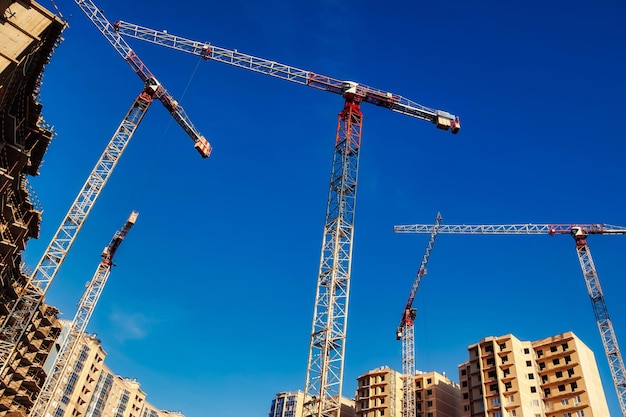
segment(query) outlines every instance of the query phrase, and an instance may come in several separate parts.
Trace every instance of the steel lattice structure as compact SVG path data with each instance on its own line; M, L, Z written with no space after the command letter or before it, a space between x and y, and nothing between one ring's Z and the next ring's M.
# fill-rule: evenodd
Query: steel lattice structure
M323 416L338 415L341 407L341 399L345 345L345 331L347 320L353 239L357 181L362 127L362 116L358 103L347 99L344 109L340 112L331 175L319 273L318 278L312 330L311 334L305 392L307 399L304 415Z
M402 394L403 392L402 403L402 417L416 417L415 390L415 344L414 327L413 322L409 323L410 317L402 327L401 343L402 345L402 361L403 383Z
M358 84L351 81L343 81L262 58L200 42L119 20L113 26L120 34L212 60L343 96L345 100L345 105L339 116L339 125L336 136L331 178L314 311L305 388L306 401L305 416L326 417L339 417L343 373L350 273L351 265L356 189L362 122L360 103L368 103L406 115L431 122L439 128L457 133L460 128L459 118L447 112L423 106L396 94Z
M427 273L426 268L441 224L442 218L440 213L438 213L430 234L430 237L415 278L396 333L396 338L401 340L402 344L402 370L404 377L403 391L402 414L403 417L416 417L414 380L415 370L415 349L414 326L414 320L416 316L416 311L413 307L413 303L422 279Z
M40 393L28 417L41 417L49 415L57 415L56 410L51 410L51 407L61 408L62 403L58 397L53 401L60 393L62 377L67 377L67 372L76 359L80 337L84 333L112 269L115 253L131 228L135 224L138 214L133 211L120 231L116 232L111 241L101 254L102 260L99 264L94 275L88 284L78 304L78 309L71 323L68 334L62 345L50 371L41 389Z
M4 375L8 363L19 341L25 333L46 293L90 211L111 174L119 159L154 98L158 98L174 118L195 143L194 147L204 158L209 156L211 148L207 141L195 128L186 115L183 108L172 98L145 65L120 36L115 31L99 9L91 1L75 0L77 4L143 81L144 89L135 100L76 198L40 260L22 294L5 320L0 331L0 376Z
M183 52L199 56L207 60L212 60L271 76L277 78L337 94L344 96L347 87L354 85L354 94L359 97L359 101L390 109L405 115L432 122L442 129L452 128L454 134L460 127L459 118L447 112L426 107L399 95L363 85L344 81L266 59L213 45L209 43L192 40L163 31L159 31L135 24L117 20L113 25L119 33L125 36L149 42Z
M49 244L36 267L24 293L15 305L3 324L0 343L0 375L4 375L5 369L16 348L18 342L26 331L74 241L101 192L118 162L136 129L151 104L153 90L148 87L141 92L134 102L94 167Z
M159 82L149 69L140 59L127 43L117 32L112 24L106 18L100 9L91 0L75 0L75 2L90 20L103 35L119 54L129 65L144 83L147 82L156 85L156 90L154 95L164 106L174 119L182 128L194 142L194 146L201 156L205 158L209 156L211 152L211 146L201 133L196 129L184 110Z
M445 225L440 227L438 233L460 234L570 234L575 240L577 253L592 305L619 402L622 415L626 417L626 370L617 339L608 311L593 260L586 239L589 234L596 234L621 235L626 233L626 227L602 224L510 224L508 225ZM398 233L429 233L433 230L433 225L424 225L416 224L395 226L394 231Z

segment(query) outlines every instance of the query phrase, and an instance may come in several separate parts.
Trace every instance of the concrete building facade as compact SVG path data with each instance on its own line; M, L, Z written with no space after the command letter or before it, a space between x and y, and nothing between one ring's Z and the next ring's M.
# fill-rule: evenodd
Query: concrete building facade
M279 392L272 401L269 412L269 417L301 417L303 414L304 394L301 390L296 392Z
M308 397L301 391L296 392L283 392L277 393L271 404L269 412L269 417L304 417L304 405ZM340 401L341 408L340 413L342 417L355 417L355 407L354 400L342 397Z
M37 176L42 159L53 136L52 132L41 117L41 106L37 98L43 70L56 46L66 24L33 0L0 0L0 323L4 323L13 308L20 308L19 301L31 273L23 268L21 254L30 238L38 238L42 209L27 182L27 176ZM45 378L43 365L59 333L57 309L42 303L32 321L17 344L0 378L0 416L11 415L23 415L29 412Z
M357 388L355 396L355 417L400 417L402 408L402 388L403 384L402 373L394 370L386 366L383 366L369 371L357 378Z
M357 378L357 391L355 397L356 417L402 417L403 385L403 374L385 366L367 372ZM459 385L444 375L436 372L417 372L414 377L414 383L416 403L416 417L460 417L460 394Z
M70 369L63 379L65 383L61 388L62 394L61 398L53 398L49 412L52 417L78 417L82 416L97 417L183 417L182 413L165 410L160 410L146 401L146 393L142 391L140 383L134 379L124 378L113 373L105 364L106 353L102 347L99 339L95 336L83 335L80 341L77 356L72 360Z
M498 337L488 337L468 347L469 360L458 367L461 390L462 417L486 416L491 417L608 417L609 413L594 355L571 331L534 342L521 341L511 334Z
M445 375L435 372L419 372L415 376L416 417L460 417L460 388L459 384L451 380Z

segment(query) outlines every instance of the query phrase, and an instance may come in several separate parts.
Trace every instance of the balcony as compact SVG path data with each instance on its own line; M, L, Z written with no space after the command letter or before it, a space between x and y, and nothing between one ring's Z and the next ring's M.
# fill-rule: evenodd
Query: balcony
M4 191L9 184L14 181L14 177L10 175L9 174L6 168L0 168L0 193Z
M22 386L27 390L36 394L40 391L41 387L39 381L36 381L32 379L28 379L23 381Z
M0 411L5 411L10 409L13 403L14 394L11 394L6 391L5 390L0 397Z
M21 394L16 395L14 399L14 401L26 407L32 407L33 403L33 398L31 398L31 395L28 395L24 393L19 393Z

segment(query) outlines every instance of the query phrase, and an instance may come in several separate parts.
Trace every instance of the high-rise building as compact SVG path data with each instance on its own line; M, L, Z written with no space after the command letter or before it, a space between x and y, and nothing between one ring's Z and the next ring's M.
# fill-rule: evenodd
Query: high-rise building
M275 397L272 401L269 413L269 417L298 417L302 416L304 400L304 394L301 390L296 392L283 392L277 393Z
M302 417L303 415L304 404L307 397L303 392L298 391L296 392L283 392L277 393L271 404L269 412L269 417ZM355 407L354 400L342 397L340 401L341 408L340 412L342 417L355 417Z
M65 25L63 21L33 0L0 0L0 325L5 321L13 308L19 308L19 297L24 291L30 272L23 269L21 253L29 239L38 237L42 210L27 181L27 176L38 175L39 167L53 135L41 117L41 105L37 100L43 70L58 42ZM0 377L0 416L11 415L24 415L29 411L45 377L43 365L59 331L56 308L41 303L34 318L17 344Z
M356 417L402 417L403 389L403 374L388 367L384 366L365 373L357 378L357 390L355 398ZM444 375L436 372L418 372L414 375L414 383L416 403L416 417L460 417L460 396L459 385Z
M104 363L106 353L97 337L84 334L80 339L77 349L76 357L70 359L68 370L62 379L65 383L60 388L63 395L59 398L54 396L49 411L50 415L54 417L75 417L79 416L90 417L184 417L180 412L160 410L146 401L146 393L141 390L140 383L134 379L124 378L113 373Z
M498 337L488 337L468 347L469 360L459 366L459 373L461 389L461 404L464 417L486 416L491 417L581 417L585 416L609 417L609 412L593 352L571 332L568 332L533 342L521 341L511 334Z

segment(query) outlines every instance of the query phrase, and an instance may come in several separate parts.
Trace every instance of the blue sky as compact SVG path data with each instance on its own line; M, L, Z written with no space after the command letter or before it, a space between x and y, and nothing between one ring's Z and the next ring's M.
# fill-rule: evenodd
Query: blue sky
M432 223L439 210L448 224L553 223L602 223L626 225L623 156L626 146L622 123L626 109L624 3L616 1L582 2L529 2L507 5L497 2L283 2L279 1L181 2L112 0L99 5L111 21L124 20L399 94L427 106L449 111L461 116L462 130L456 137L430 124L365 104L343 395L353 396L358 375L383 364L401 370L401 347L394 334L427 240L427 235L393 235L395 224ZM265 415L276 392L303 389L337 116L343 105L341 97L129 39L131 45L215 147L211 159L200 159L188 138L158 102L151 107L94 208L49 292L49 300L71 318L86 281L94 274L100 252L133 209L141 214L117 255L117 263L88 328L101 337L109 366L120 375L138 379L156 407L181 411L188 417L212 415L247 417ZM612 415L619 415L619 407L571 237L565 236L465 236L440 235L416 300L416 365L420 370L444 372L457 381L457 365L467 359L467 346L485 337L512 333L522 340L535 340L572 329L595 353ZM58 133L33 184L45 210L40 239L29 243L24 257L34 267L105 146L141 88L140 81L72 1L57 3L70 24L42 79L43 115ZM589 242L618 340L626 344L626 306L622 301L626 236L591 236Z

